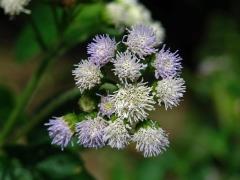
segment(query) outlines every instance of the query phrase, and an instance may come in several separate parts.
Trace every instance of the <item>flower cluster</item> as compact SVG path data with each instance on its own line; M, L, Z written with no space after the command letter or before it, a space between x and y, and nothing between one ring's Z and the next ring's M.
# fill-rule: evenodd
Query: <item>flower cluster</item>
M156 33L156 37L158 41L159 42L163 41L165 36L165 31L163 27L162 26L161 22L157 21L154 21L151 16L151 12L142 4L136 0L116 0L112 2L109 2L106 6L106 12L105 10L107 20L112 24L113 24L120 29L120 30L125 28L122 27L129 27L133 25L141 24L145 24L151 27Z
M137 151L142 152L145 157L156 156L165 151L169 144L168 136L162 128L156 122L149 119L149 112L155 110L156 103L160 105L164 104L166 109L171 108L178 105L185 91L184 79L180 78L181 63L181 59L177 52L172 53L169 49L165 50L165 45L161 50L157 50L160 43L157 40L156 35L151 27L144 25L136 25L127 30L127 35L118 43L108 35L102 35L96 36L88 46L87 51L90 57L86 60L82 60L76 67L73 72L77 86L85 99L90 94L95 97L97 103L87 103L93 105L98 104L98 107L88 107L86 111L87 115L64 116L60 118L56 118L47 123L50 137L53 139L52 143L65 148L74 136L78 139L77 143L87 148L100 148L108 145L112 148L121 149L125 148L130 143L135 143ZM144 81L145 77L145 73L151 73L152 77L152 82ZM86 101L81 101L81 105ZM81 108L82 111L87 108Z

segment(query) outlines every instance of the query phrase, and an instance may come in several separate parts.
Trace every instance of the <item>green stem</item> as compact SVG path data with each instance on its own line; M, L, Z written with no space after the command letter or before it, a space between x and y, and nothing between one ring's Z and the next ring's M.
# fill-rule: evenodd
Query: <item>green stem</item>
M42 121L43 121L45 117L49 116L54 110L68 101L73 99L81 95L79 89L74 88L64 93L55 99L46 106L35 116L34 117L30 122L21 129L20 130L18 134L17 132L16 139L17 140L26 134L30 131L37 125Z
M10 134L9 133L16 122L19 116L25 109L36 88L44 74L47 68L53 61L56 57L60 56L63 52L64 51L59 48L55 49L57 50L54 50L45 57L37 70L32 76L22 94L20 95L15 107L11 113L9 117L3 127L0 136L0 146L4 144L7 139L6 137Z

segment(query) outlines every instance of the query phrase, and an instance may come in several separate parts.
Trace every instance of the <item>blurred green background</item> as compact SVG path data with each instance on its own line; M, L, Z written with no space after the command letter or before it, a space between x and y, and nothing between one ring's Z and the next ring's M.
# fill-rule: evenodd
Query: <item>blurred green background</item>
M51 116L59 116L65 113L77 111L79 94L71 94L59 105L42 114L38 114L55 99L59 100L59 96L75 86L71 72L74 64L86 56L86 45L96 33L109 33L117 36L121 34L114 26L106 22L105 5L111 1L83 1L66 0L42 1L32 1L29 7L32 11L31 17L21 15L11 20L0 10L0 133L5 122L27 82L39 65L42 59L59 41L63 41L68 50L58 56L51 68L44 76L26 107L26 111L19 116L14 128L8 136L5 145L1 146L0 153L0 180L71 179L130 180L158 180L163 179L176 180L180 179L219 180L240 180L240 1L236 0L170 0L166 1L148 0L139 1L151 11L153 19L160 21L165 29L165 43L173 49L179 49L179 53L183 58L183 76L186 81L187 91L181 104L174 109L166 111L162 108L151 114L152 119L159 121L163 129L169 133L171 147L163 154L155 158L143 158L141 154L136 153L133 146L121 151L113 150L107 147L99 150L85 149L76 146L70 147L62 152L58 147L51 146L46 129L43 125ZM44 45L37 42L36 28L43 38ZM34 120L38 123L28 127L25 134L21 134L22 130ZM56 28L55 17L63 17L60 25ZM70 28L64 29L68 22L71 22Z

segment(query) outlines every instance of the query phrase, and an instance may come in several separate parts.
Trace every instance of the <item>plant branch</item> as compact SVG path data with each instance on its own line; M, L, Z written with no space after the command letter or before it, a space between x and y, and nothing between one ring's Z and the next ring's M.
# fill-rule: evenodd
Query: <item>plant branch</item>
M81 95L79 89L75 88L73 88L62 94L47 105L36 115L32 118L30 122L21 129L20 129L19 133L17 133L15 140L17 140L28 133L30 131L38 124L41 122L48 116L56 109L60 106L67 102L68 101L73 99Z
M32 76L23 92L19 97L17 100L16 106L15 107L11 113L9 117L3 127L2 131L0 135L0 146L5 143L6 140L9 133L16 122L19 116L24 110L33 94L43 76L47 68L53 61L55 59L61 55L64 51L64 50L60 48L56 48L56 50L54 50L45 57L41 63L37 70Z

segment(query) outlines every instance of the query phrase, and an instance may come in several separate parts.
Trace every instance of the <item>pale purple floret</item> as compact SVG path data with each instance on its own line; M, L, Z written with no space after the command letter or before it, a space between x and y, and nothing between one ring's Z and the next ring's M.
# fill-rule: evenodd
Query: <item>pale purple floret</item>
M97 118L91 119L90 117L76 124L76 130L78 138L78 143L82 145L84 146L82 147L93 148L100 148L104 146L105 144L104 140L103 139L104 134L107 123L103 118L98 116Z
M123 37L123 43L128 46L128 49L135 54L136 54L140 57L138 58L144 59L144 55L145 56L155 53L158 50L154 47L160 43L158 42L157 41L156 34L152 28L148 26L142 25L133 25L129 31L128 29L129 34L128 35Z
M62 151L69 143L73 135L73 133L70 128L68 124L64 119L63 117L54 117L54 118L49 120L49 122L44 124L44 125L49 126L48 129L50 138L52 139L52 144L58 145L61 146Z
M115 39L112 39L108 36L110 35L97 35L93 40L87 47L87 52L90 56L90 61L97 65L101 67L102 66L106 64L114 57L116 48L116 43Z
M177 54L177 51L173 53L169 51L171 50L169 49L165 50L165 46L163 46L163 47L156 55L156 59L154 63L155 68L156 68L155 72L155 76L158 80L159 77L164 78L170 77L174 77L179 74L182 68L181 63L182 58Z
M113 114L115 110L114 106L114 102L113 102L111 97L109 96L101 96L101 101L99 105L99 111L103 116L107 116L109 117Z

